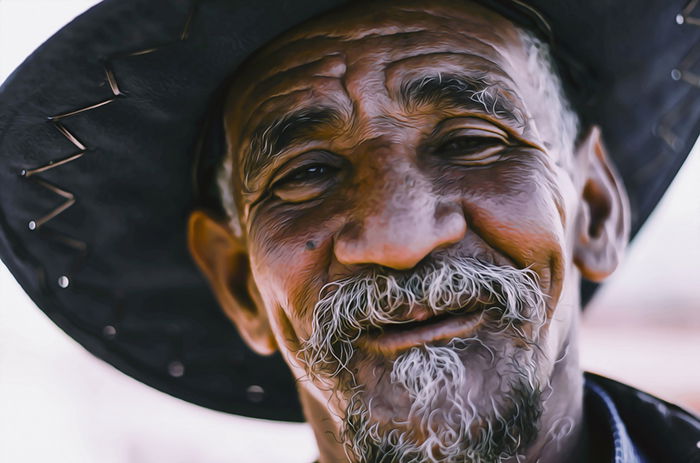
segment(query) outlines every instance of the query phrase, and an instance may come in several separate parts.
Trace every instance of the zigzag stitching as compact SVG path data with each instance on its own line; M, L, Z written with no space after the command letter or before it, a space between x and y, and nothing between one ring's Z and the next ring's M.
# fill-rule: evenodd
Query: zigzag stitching
M699 0L690 0L686 6L682 11L676 18L677 23L681 24L686 23L691 25L700 26L700 18L690 16L697 5Z
M126 56L139 56L155 52L165 46L188 39L194 14L198 5L199 0L195 0L191 7L182 30L178 39L158 46L141 49L132 52L116 54L106 59L103 65L106 79L112 93L112 97L80 108L48 117L47 121L53 124L56 129L72 144L79 150L76 154L57 160L53 160L41 166L21 170L20 176L30 180L66 200L41 218L30 220L26 226L31 230L37 230L44 225L64 212L75 204L77 200L74 194L67 190L42 179L36 175L65 165L77 160L84 156L88 149L75 134L68 130L60 121L71 117L109 104L125 94L120 89L111 65L113 59ZM64 236L59 240L76 249L84 251L88 248L85 242L69 236Z

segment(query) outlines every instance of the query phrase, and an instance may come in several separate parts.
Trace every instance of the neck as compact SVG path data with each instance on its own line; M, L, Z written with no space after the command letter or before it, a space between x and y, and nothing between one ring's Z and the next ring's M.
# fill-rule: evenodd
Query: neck
M551 379L551 386L544 391L545 399L537 438L528 448L525 453L525 458L513 459L513 462L542 463L552 463L564 461L573 462L583 462L581 456L585 447L584 441L583 404L583 376L579 366L578 358L577 343L575 339L569 338L567 343L556 364Z
M339 438L342 424L340 418L331 412L327 405L328 401L322 401L312 395L303 385L299 385L299 395L304 414L313 431L318 447L320 455L318 461L321 463L331 463L347 461L347 459L343 445Z
M583 428L583 377L579 367L576 335L577 327L573 325L571 331L559 353L559 357L554 366L549 387L544 390L543 412L539 424L539 432L535 441L517 458L512 459L512 462L541 463L552 463L564 461L577 462L584 461L581 456L585 448ZM338 438L342 424L341 419L328 409L329 400L321 400L310 393L305 387L300 386L300 397L307 420L311 426L316 438L320 454L319 463L331 463L348 461L343 444Z

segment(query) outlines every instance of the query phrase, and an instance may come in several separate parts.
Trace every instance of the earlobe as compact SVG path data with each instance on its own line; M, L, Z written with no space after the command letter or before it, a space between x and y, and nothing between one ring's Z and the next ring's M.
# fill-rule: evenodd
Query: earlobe
M190 253L200 270L206 278L223 311L232 321L237 328L241 336L253 350L262 355L268 355L275 352L277 348L267 315L251 271L246 247L241 237L236 236L225 223L218 221L202 211L197 210L191 213L188 223L188 245Z
M577 216L574 250L574 261L584 278L598 282L602 281L616 269L624 253L629 237L629 203L622 181L609 160L602 141L600 129L594 125L578 145L576 152L576 164L582 175L580 185L580 205Z

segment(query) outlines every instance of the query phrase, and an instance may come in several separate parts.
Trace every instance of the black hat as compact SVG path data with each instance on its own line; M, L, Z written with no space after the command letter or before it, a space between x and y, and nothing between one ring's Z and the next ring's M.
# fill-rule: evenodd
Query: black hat
M209 408L254 417L284 420L302 420L294 382L280 356L260 357L248 350L215 301L186 250L186 221L190 210L215 196L207 180L224 150L217 110L227 78L249 54L283 31L344 2L324 0L106 0L69 24L33 53L0 87L0 256L27 293L54 322L94 354L142 382L180 398ZM479 0L550 41L582 121L599 124L612 157L623 178L632 202L632 235L638 231L681 166L700 130L700 8L697 0L648 0L643 5L632 0ZM584 297L592 295L592 286L585 286Z

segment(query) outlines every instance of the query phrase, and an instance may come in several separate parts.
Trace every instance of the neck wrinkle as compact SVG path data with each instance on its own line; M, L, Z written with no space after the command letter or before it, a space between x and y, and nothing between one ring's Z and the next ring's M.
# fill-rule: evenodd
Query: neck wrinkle
M574 319L570 326L568 335L565 339L558 354L558 358L551 376L551 392L543 404L543 412L539 425L539 433L537 439L527 450L524 461L528 463L557 463L562 461L581 462L582 453L585 449L585 438L583 416L584 379L579 362L578 337L580 316L574 315ZM570 432L564 432L569 428Z

